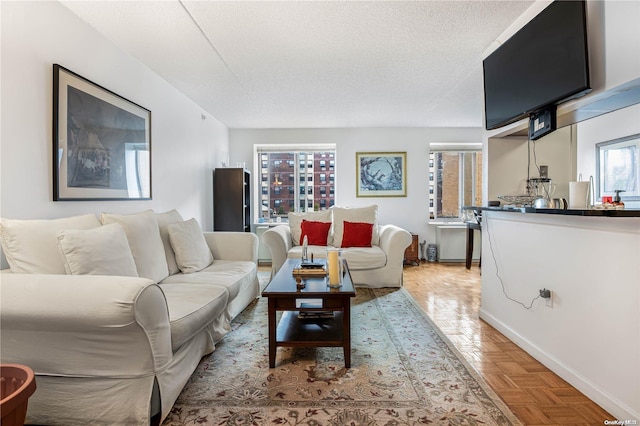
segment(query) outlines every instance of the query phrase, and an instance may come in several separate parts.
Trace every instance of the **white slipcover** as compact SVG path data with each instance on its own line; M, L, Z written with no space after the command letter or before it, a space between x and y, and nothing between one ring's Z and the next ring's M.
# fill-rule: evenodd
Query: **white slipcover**
M215 343L229 331L229 321L258 296L257 261L258 240L256 234L235 232L206 232L203 236L221 269L219 275L209 269L206 283L162 282L158 285L147 278L91 275L19 274L3 271L0 275L0 357L3 361L29 365L35 371L38 390L29 400L27 422L46 425L127 424L148 424L153 405L157 407L153 388L158 387L161 419L165 418L202 357L214 350ZM232 301L228 288L234 288L235 297ZM234 261L243 266L230 268ZM198 272L184 276L195 277Z
M356 286L377 288L378 287L402 287L404 251L411 243L411 234L407 231L394 225L381 225L379 229L379 245L374 245L369 249L364 249L357 247L341 249L347 261L353 282ZM262 236L262 241L270 250L272 257L272 276L278 271L287 258L301 258L301 249L292 245L290 227L285 224L268 229ZM310 253L314 253L314 257L322 258L326 256L326 247L309 246Z

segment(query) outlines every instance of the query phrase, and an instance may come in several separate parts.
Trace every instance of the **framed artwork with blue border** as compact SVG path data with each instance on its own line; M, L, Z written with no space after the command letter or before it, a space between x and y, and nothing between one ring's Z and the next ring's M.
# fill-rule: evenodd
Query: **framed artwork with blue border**
M356 174L357 178L356 187L356 197L407 197L406 168L406 152L356 152Z

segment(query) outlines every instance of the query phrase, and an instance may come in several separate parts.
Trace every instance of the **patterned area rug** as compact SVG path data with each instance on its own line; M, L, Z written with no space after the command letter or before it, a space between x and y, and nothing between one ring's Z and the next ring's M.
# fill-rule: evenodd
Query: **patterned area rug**
M403 289L359 289L352 303L352 368L345 370L342 348L278 348L276 368L270 369L268 365L267 299L259 299L247 308L233 323L233 329L210 356L204 358L186 386L165 422L166 425L325 425L329 426L422 425L506 425L521 424L453 347Z

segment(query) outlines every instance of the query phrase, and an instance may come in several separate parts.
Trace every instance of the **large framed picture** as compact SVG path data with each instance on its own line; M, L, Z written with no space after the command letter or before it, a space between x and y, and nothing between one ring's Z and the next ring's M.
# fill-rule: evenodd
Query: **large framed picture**
M53 201L94 200L138 200L151 199L151 111L130 101L80 76L58 64L54 64L53 73Z
M357 180L356 187L357 197L406 197L407 193L406 176L406 152L356 152L356 170Z
M640 134L633 135L596 144L596 197L599 199L603 196L615 195L615 190L621 190L620 196L623 201L628 200L640 200Z

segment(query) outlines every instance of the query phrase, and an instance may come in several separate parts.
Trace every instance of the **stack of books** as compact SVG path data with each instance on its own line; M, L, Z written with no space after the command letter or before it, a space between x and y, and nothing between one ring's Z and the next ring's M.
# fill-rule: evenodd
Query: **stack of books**
M299 319L330 319L334 317L334 311L301 311L297 314ZM312 301L308 302L301 302L299 308L303 309L306 308L312 308L316 309L318 308L322 308L322 303L315 303Z
M332 311L301 311L303 312L299 312L298 317L300 319L329 319L334 318L334 312Z
M295 266L292 272L294 276L315 277L322 277L326 276L326 271L324 263L305 262L301 262Z

